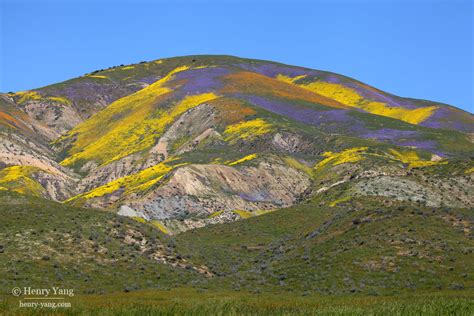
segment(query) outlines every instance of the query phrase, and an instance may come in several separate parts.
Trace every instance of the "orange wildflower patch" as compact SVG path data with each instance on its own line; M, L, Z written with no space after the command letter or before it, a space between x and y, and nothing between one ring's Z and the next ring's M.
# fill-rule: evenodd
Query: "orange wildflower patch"
M4 112L1 112L0 110L0 123L4 123L3 124L13 128L16 128L23 124L16 119L10 115Z
M10 115L4 112L0 112L0 119L5 120L18 124L19 122L14 118Z
M220 98L212 100L208 103L213 105L217 108L221 115L219 116L220 121L226 124L232 124L244 120L248 116L256 114L256 111L250 107L246 106L244 102L240 100L228 98Z

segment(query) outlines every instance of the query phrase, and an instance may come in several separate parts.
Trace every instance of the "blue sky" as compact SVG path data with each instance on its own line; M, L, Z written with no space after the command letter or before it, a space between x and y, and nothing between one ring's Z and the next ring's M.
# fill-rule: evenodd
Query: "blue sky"
M96 69L174 56L197 54L224 54L271 60L344 74L396 95L439 101L473 112L474 104L473 55L473 0L390 0L300 1L296 0L250 1L143 1L73 0L51 1L1 0L0 31L0 92L32 89L78 76Z

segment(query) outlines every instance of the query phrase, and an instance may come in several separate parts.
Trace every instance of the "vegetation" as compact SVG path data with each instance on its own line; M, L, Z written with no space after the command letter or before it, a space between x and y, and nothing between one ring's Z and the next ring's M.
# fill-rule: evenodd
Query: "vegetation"
M164 96L172 90L164 85L177 73L186 70L188 66L183 66L175 69L158 81L135 93L110 104L107 108L70 131L67 136L61 139L63 141L68 138L75 138L74 146L69 150L70 156L60 163L66 166L80 166L88 160L94 160L103 165L107 164L134 153L150 148L164 131L166 127L187 110L204 102L217 98L216 94L210 93L188 96L176 102L170 109L156 109L155 104L161 96Z
M73 309L55 311L64 314L266 315L473 314L474 258L472 180L474 150L471 143L472 115L439 103L400 98L336 74L273 63L222 56L191 56L109 67L59 84L0 97L0 151L6 162L0 162L0 288L0 314L45 313L18 308L18 299L6 294L15 286L74 288ZM59 199L65 203L47 201L40 197ZM117 216L118 209L132 217Z
M238 139L249 140L259 135L262 135L271 132L271 125L264 120L259 118L248 121L241 122L231 125L227 126L225 132L224 132L226 136L225 141L231 141Z
M147 288L168 289L177 284L186 284L206 278L191 270L186 269L185 259L177 259L177 255L168 243L168 237L151 225L137 222L132 219L118 216L112 213L90 209L80 209L41 199L29 197L5 191L0 191L0 215L2 219L0 223L0 284L3 294L9 293L13 287L29 286L39 288L56 286L60 287L73 288L78 295L119 291L129 291ZM162 263L164 258L177 266Z
M74 286L81 293L115 290L129 286L136 288L164 287L191 282L200 288L237 290L267 293L291 293L298 295L312 293L344 295L352 293L390 295L403 293L407 290L427 291L469 289L474 283L472 265L474 244L469 238L472 218L468 210L444 208L434 209L403 203L384 202L377 198L343 200L323 208L319 199L290 208L232 223L211 226L186 232L174 237L166 236L155 226L95 210L80 209L2 191L1 196L2 209L1 238L4 242L1 255L2 287L7 288L26 283L39 286L45 284ZM155 252L187 258L188 264L208 267L216 277L209 279L182 269L159 264L146 255L148 248L142 248L140 240L145 241ZM142 276L158 274L164 277L156 281ZM328 203L335 200L336 192L327 197ZM241 216L248 217L246 212L236 211ZM20 264L11 266L12 261Z
M28 166L11 166L13 167L8 167L0 171L0 190L7 190L37 197L41 197L45 189L31 176L36 172L40 170L39 168Z
M96 188L88 192L77 195L66 201L67 203L71 203L75 205L80 205L87 200L106 195L122 189L122 194L131 194L135 192L141 192L147 190L158 182L169 172L175 168L187 164L185 163L172 163L180 159L173 158L169 159L132 175L123 177Z
M103 295L80 295L68 300L71 304L72 308L58 308L53 311L18 308L18 299L9 299L0 304L0 312L6 312L11 314L46 315L50 312L65 315L193 315L197 316L218 315L368 315L455 315L466 316L471 315L473 308L473 296L471 292L461 294L457 292L449 291L434 293L422 293L415 295L402 295L397 297L356 295L334 296L313 295L299 296L288 294L256 294L247 292L198 290L187 288L180 288L167 291L141 291L126 293L115 293Z
M421 107L416 109L405 109L401 107L397 107L395 108L381 102L375 102L365 99L354 90L343 85L330 83L321 81L315 81L298 85L304 88L335 100L343 104L353 107L359 108L370 113L397 119L413 124L419 124L431 116L438 107L436 106ZM307 76L298 76L293 78L289 78L281 74L276 79L291 83L305 78Z

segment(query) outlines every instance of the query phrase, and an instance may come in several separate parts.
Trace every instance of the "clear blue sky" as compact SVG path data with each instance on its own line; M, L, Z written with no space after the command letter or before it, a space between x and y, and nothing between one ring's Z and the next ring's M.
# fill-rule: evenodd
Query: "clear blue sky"
M34 88L64 80L104 67L174 56L196 54L228 54L237 56L271 60L344 74L398 95L433 100L451 104L472 112L474 107L473 52L473 0L388 0L302 1L294 0L252 1L248 0L234 1L130 1L85 0L81 1L1 0L0 92L16 91Z

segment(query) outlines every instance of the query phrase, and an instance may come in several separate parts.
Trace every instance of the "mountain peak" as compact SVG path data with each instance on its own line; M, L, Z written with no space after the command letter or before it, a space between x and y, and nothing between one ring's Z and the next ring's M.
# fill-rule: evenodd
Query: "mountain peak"
M336 172L339 183L347 181L342 172L347 172L357 179L368 173L400 175L414 168L443 168L452 159L461 159L472 155L473 116L456 108L433 102L398 97L339 74L265 61L228 56L201 55L170 58L97 70L80 77L38 89L3 95L1 101L3 136L11 146L4 148L7 168L3 170L3 188L15 191L15 183L25 181L31 183L30 193L76 205L126 211L149 220L165 221L171 230L188 229L194 225L206 225L218 219L217 212L240 210L248 216L297 204L309 196L331 190L329 171ZM197 222L186 227L177 228L176 221L185 218ZM28 154L21 157L13 154L22 150ZM13 169L17 166L28 166L34 169Z

